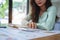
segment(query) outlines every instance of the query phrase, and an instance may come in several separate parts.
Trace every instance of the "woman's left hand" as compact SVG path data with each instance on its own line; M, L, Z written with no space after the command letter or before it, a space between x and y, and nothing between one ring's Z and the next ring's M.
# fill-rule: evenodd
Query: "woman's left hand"
M36 29L37 28L36 23L32 22L28 24L28 27L34 29Z

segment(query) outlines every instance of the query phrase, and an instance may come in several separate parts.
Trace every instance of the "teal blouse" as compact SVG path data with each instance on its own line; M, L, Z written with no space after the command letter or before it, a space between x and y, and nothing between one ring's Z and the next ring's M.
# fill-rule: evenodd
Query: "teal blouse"
M52 30L54 26L56 15L56 13L57 11L55 6L52 6L48 8L47 11L46 11L41 15L43 16L39 16L38 24L37 22L36 24L39 29ZM29 14L26 19L26 20L30 20L31 16L30 18L30 14Z

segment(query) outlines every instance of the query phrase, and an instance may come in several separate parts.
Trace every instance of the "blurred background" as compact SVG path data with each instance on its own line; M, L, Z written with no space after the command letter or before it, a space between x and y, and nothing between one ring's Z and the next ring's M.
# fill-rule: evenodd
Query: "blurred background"
M12 4L12 15L10 15L12 18L11 23L14 24L21 24L22 19L29 13L31 13L31 6L29 5L30 1L29 3L30 0L11 0L12 2L12 3L11 6ZM11 2L8 0L0 0L0 24L8 24L9 22L9 1L11 3ZM56 6L58 12L57 13L57 14L58 19L59 17L58 22L60 22L60 0L51 0L54 6Z

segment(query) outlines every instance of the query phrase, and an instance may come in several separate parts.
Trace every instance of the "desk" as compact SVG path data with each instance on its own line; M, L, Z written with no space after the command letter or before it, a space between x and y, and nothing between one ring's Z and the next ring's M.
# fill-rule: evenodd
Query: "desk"
M40 30L35 32L29 32L23 31L19 29L11 28L0 28L0 40L8 40L6 39L10 40L8 39L13 40L60 40L59 36L60 38L60 31L49 31L53 33L49 33L45 31Z
M56 35L49 36L40 38L30 39L33 40L60 40L60 34L56 34Z

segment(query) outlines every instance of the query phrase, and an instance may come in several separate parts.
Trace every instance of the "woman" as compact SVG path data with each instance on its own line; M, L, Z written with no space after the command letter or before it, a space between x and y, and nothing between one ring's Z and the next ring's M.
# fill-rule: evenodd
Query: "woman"
M28 25L29 28L34 28L32 29L37 28L45 30L52 30L55 22L56 14L56 7L54 6L52 6L51 0L32 0L31 1L30 0L32 9L31 13L27 16L26 20L31 20L29 19L33 20L29 22Z

